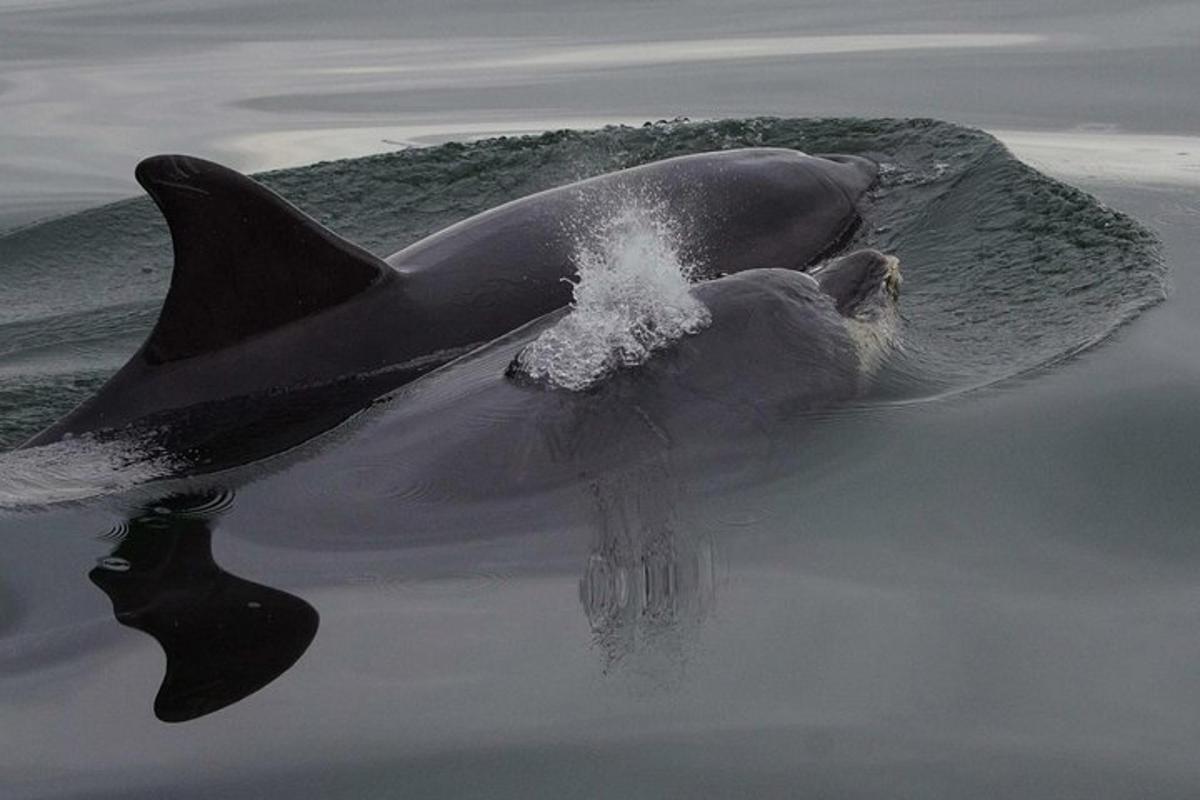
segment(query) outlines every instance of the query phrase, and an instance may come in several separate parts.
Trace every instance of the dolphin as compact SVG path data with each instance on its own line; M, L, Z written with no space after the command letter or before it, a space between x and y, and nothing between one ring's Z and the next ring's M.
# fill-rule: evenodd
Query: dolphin
M166 218L175 252L172 279L158 319L144 344L96 394L26 443L27 448L86 433L107 434L136 424L171 429L182 411L253 397L266 401L246 405L242 424L221 427L214 435L225 446L246 440L246 432L259 422L287 417L286 437L251 446L234 461L299 442L339 422L368 401L570 302L577 236L629 198L665 202L682 226L683 249L700 278L735 272L748 266L805 269L839 249L858 225L865 195L877 176L874 161L854 156L810 156L791 150L764 147L681 156L592 178L522 198L468 219L382 259L336 235L251 178L207 160L180 155L155 156L140 162L134 174ZM196 443L185 437L166 446L185 448Z
M585 391L571 391L522 373L522 352L573 311L555 311L397 390L351 422L278 460L249 468L249 481L239 489L243 509L254 516L247 527L294 546L374 546L395 536L444 543L446 537L482 535L478 514L483 514L489 536L527 519L522 505L556 492L574 493L591 479L669 460L672 477L722 484L724 468L747 461L736 455L770 446L784 426L804 417L863 397L883 359L874 349L894 346L898 332L899 262L893 257L865 249L834 260L815 274L776 268L748 270L695 285L689 290L712 314L709 327L675 341L640 365L622 368ZM537 500L536 508L569 506ZM314 524L294 525L297 512Z
M607 669L633 654L650 626L692 626L705 615L715 589L711 549L678 526L674 510L678 493L692 489L693 470L729 469L747 440L776 439L787 421L863 395L879 360L871 355L862 331L886 332L898 309L898 260L867 249L832 260L809 273L777 268L747 270L693 285L688 292L711 313L709 327L678 339L638 366L624 366L586 391L569 391L523 370L531 345L579 309L553 311L393 391L354 421L283 455L216 476L171 483L168 496L136 490L117 505L132 503L127 522L101 537L116 544L86 575L108 597L117 622L154 638L164 651L165 669L152 709L163 722L187 722L230 706L272 684L303 658L321 625L318 610L295 594L227 572L213 558L217 523L231 515L236 537L283 544L310 568L332 563L335 574L372 577L356 571L403 543L403 557L450 569L464 557L474 568L487 550L431 547L469 540L483 548L498 537L527 532L532 512L554 543L547 555L575 559L573 544L582 529L592 540L578 595ZM50 641L62 641L81 626L67 625Z
M410 544L426 535L444 541L445 521L480 499L487 513L527 524L525 515L497 513L508 499L593 486L587 507L599 514L587 569L580 582L580 602L610 668L635 649L640 622L673 623L689 601L700 615L712 587L689 537L676 531L672 518L680 464L671 460L700 437L726 457L731 440L745 439L749 430L859 395L875 363L856 340L856 328L882 325L896 309L899 262L874 251L860 251L822 266L814 275L776 268L745 271L697 285L690 292L711 311L711 326L657 353L648 362L610 374L587 391L568 391L529 371L524 356L539 337L577 311L553 312L401 388L364 423L284 465L247 467L258 474L238 489L250 534L285 537L291 546L316 535L321 547L370 547L400 535ZM166 655L166 671L154 701L154 714L164 722L188 722L238 702L277 679L300 659L317 633L319 613L295 595L232 575L214 563L211 542L216 521L233 505L233 490L211 488L138 503L125 524L106 536L118 543L87 575L111 600L116 621L154 637ZM579 513L579 502L551 503L558 514ZM454 524L457 535L480 536L478 526ZM325 524L294 526L297 514ZM503 525L488 524L487 536L503 533ZM441 525L421 520L422 505ZM449 502L430 501L429 488ZM615 602L630 593L633 603Z

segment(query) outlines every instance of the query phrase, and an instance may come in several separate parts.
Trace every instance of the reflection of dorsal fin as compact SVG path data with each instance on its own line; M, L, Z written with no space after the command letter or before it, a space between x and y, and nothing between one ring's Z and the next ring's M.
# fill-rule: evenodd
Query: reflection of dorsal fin
M232 495L216 491L160 498L129 520L118 547L87 575L111 599L117 622L148 634L160 643L166 656L166 672L154 703L155 716L166 723L192 720L238 702L276 680L299 660L316 636L320 614L305 601L284 591L245 580L224 571L213 559L211 545L215 517L232 501Z
M235 171L201 159L184 156L158 155L140 162L135 177L159 206L171 230L175 259L170 288L157 323L142 353L152 364L173 361L216 350L341 303L393 273L382 260L337 236L260 184Z

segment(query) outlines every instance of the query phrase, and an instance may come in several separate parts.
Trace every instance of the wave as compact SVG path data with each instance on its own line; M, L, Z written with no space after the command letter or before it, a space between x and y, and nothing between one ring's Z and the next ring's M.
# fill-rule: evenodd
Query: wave
M1001 143L987 133L933 120L758 118L695 123L671 122L449 144L267 173L258 178L335 231L383 256L468 216L530 193L602 173L683 154L751 146L788 147L811 153L835 152L865 155L882 163L881 177L862 226L847 247L872 247L900 257L905 276L900 346L879 374L880 397L913 400L988 384L1056 362L1097 343L1166 294L1166 271L1154 236L1134 220L1016 160ZM166 288L172 254L168 233L148 198L111 205L0 235L0 279L4 280L6 304L0 311L0 330L18 331L0 357L0 446L17 444L86 396L149 327ZM53 359L43 356L47 341L54 342Z

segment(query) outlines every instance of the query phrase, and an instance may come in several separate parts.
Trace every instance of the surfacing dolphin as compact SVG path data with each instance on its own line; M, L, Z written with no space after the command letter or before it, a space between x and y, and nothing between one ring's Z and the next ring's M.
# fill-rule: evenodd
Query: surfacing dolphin
M232 460L255 458L264 449L285 447L333 425L370 399L570 302L576 235L628 198L662 200L683 226L683 250L700 275L719 275L750 267L807 268L837 250L860 221L860 202L877 175L873 161L852 156L815 157L784 149L745 149L678 157L598 177L517 200L454 225L383 260L336 235L252 179L214 163L186 156L156 156L139 163L135 176L160 208L169 226L175 255L171 284L156 325L142 347L92 398L25 444L32 447L83 433L114 431L135 423L171 428L179 411L257 396L265 402L246 405L241 424L223 427L215 435L223 445L246 442L246 430L268 420L290 419L285 439L249 449ZM185 437L172 445L185 449L195 442Z
M672 477L722 484L722 473L776 440L789 422L862 396L882 358L875 348L890 348L897 333L899 261L874 251L858 251L834 261L814 275L785 269L749 270L696 285L689 290L711 311L711 324L701 332L681 338L640 365L621 369L586 391L569 391L519 374L519 354L570 311L554 312L401 388L356 421L284 459L242 487L243 509L254 513L250 528L283 541L314 539L313 546L374 546L395 536L443 542L446 537L491 535L528 526L528 507L544 514L567 505L535 499L560 490L573 493L595 478L670 459ZM293 525L296 513L315 524Z

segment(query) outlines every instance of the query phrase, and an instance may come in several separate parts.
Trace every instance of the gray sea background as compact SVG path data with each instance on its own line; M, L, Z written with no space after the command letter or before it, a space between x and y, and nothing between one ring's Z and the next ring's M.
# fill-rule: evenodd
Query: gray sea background
M588 555L544 546L554 531L442 553L347 554L352 567L289 561L323 623L315 645L290 673L240 704L193 723L168 727L147 713L164 664L153 640L127 629L95 656L89 627L49 656L25 622L56 614L28 607L52 585L68 587L116 632L105 597L83 579L95 546L73 535L54 540L55 517L11 516L0 524L0 795L7 797L465 797L1196 798L1200 786L1200 342L1200 5L1163 2L773 2L344 2L0 2L0 232L139 194L132 167L153 152L187 152L252 172L473 138L688 117L933 117L990 131L1024 161L1142 222L1162 240L1171 296L1084 353L995 387L829 425L810 442L814 462L706 506L652 508L647 513L699 531L686 558L698 577L665 630L634 626L634 644L597 638L579 596ZM270 573L277 554L262 543L234 537L217 543L218 561L241 574ZM82 274L65 290L81 297L94 290ZM320 580L331 570L359 580Z

